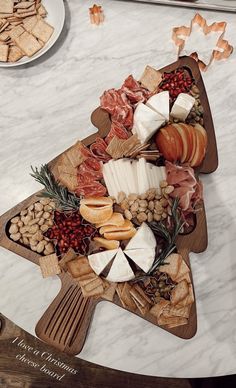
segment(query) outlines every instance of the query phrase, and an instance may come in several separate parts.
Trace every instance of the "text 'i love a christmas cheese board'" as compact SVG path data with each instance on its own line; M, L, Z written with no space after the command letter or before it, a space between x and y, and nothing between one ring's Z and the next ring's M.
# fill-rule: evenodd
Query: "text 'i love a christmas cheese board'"
M44 190L31 196L3 215L0 219L1 230L0 242L2 246L39 265L44 277L58 275L62 283L61 290L36 326L36 335L44 341L69 354L78 354L83 346L96 304L103 300L107 300L132 312L177 336L186 339L193 337L197 329L196 305L188 252L203 252L207 246L207 230L201 183L198 177L200 173L212 173L217 167L218 161L214 129L207 97L199 69L196 62L191 57L182 57L176 62L158 71L148 65L139 81L129 76L120 89L110 89L101 96L101 105L92 113L91 120L99 132L77 143L46 165L32 169L32 176L44 186Z

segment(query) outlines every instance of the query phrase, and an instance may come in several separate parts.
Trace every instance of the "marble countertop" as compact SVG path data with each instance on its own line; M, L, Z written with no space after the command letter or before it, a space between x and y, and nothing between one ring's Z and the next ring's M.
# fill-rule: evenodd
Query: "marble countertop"
M0 125L1 142L0 155L0 184L1 190L0 215L40 188L29 175L31 165L39 165L50 160L79 139L95 131L90 122L90 113L99 105L99 97L105 89L119 86L129 73L138 78L147 64L159 68L176 60L176 51L171 39L171 27L188 23L195 13L195 10L106 0L98 2L104 7L106 19L103 25L96 27L89 24L88 9L94 2L70 0L66 5L66 24L59 41L45 56L26 66L13 69L0 69L1 84ZM214 120L219 156L219 168L214 174L203 176L205 204L207 214L209 246L203 254L190 254L197 302L198 328L196 336L189 340L182 340L119 308L106 302L100 303L97 307L88 337L80 357L86 360L117 369L154 376L184 377L212 376L236 373L236 263L235 259L236 245L236 174L235 89L236 80L235 53L226 61L214 63L203 76ZM10 319L32 334L37 322L60 289L59 279L42 279L38 267L19 256L0 248L0 311ZM200 12L210 22L224 20L228 22L226 37L234 46L236 39L235 14L211 12ZM214 41L207 37L207 42L199 48L205 57ZM199 45L198 34L192 44Z

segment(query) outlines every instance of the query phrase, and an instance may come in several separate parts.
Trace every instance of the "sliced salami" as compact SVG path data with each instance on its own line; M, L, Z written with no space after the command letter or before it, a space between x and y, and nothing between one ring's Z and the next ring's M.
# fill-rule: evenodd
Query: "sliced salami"
M105 140L106 140L106 143L109 144L113 137L116 136L121 139L128 139L129 135L125 127L121 123L113 121L111 125L111 129Z
M99 161L93 157L89 157L79 166L78 171L78 179L82 179L79 177L83 176L82 177L86 178L86 180L93 181L101 179L103 177L102 173L102 169Z
M111 156L106 152L107 144L105 140L99 137L97 137L95 142L90 146L90 151L94 158L95 158L100 161L105 162L109 161L111 158Z
M86 183L79 185L79 186L76 191L76 193L78 196L82 195L86 197L91 197L89 196L97 197L104 196L106 193L107 192L105 187L99 182L95 181L94 181L90 183Z

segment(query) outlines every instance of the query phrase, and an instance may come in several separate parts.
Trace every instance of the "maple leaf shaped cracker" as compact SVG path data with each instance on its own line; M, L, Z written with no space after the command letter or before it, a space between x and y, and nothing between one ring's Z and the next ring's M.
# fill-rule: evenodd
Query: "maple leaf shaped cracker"
M181 26L173 28L172 33L172 38L178 48L178 53L177 51L178 59L184 47L187 37L191 35L194 24L197 24L202 30L206 36L212 32L221 32L221 33L216 44L216 49L213 50L210 56L209 62L207 64L202 61L199 57L197 52L193 52L190 56L196 60L201 71L206 71L210 65L214 60L218 60L225 59L229 57L233 51L233 47L229 43L228 41L224 39L224 36L227 24L226 22L215 22L208 26L206 19L201 16L200 14L196 14L191 21L190 26Z

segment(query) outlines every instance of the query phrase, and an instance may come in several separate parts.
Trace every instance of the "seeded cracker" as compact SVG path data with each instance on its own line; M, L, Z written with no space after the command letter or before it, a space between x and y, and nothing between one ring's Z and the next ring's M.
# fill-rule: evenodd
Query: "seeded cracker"
M41 49L41 46L35 37L25 31L24 33L14 40L19 48L29 57L33 56L35 53Z
M13 7L14 3L13 0L0 0L0 13L10 14L13 13Z
M59 274L61 272L60 268L58 264L58 259L56 254L52 254L47 256L41 257L39 259L39 264L41 269L42 275L44 278Z
M8 52L9 50L8 45L0 45L0 61L5 62L7 62L8 56Z
M39 19L36 24L31 31L33 35L45 43L49 40L52 34L53 34L54 28L44 21L45 20Z

